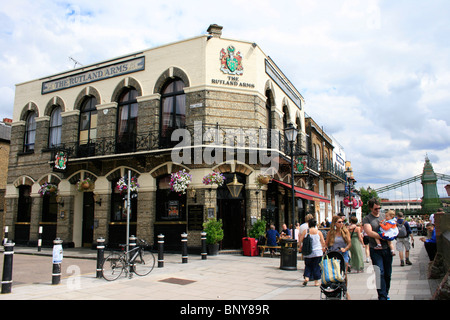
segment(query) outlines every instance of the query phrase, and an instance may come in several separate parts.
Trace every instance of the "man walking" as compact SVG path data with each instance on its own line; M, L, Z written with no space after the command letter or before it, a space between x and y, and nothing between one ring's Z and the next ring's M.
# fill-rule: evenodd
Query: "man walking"
M388 296L390 287L392 270L392 265L393 257L386 241L382 239L378 233L380 223L385 217L384 213L380 213L381 207L378 199L372 198L368 203L370 213L364 218L362 222L365 233L369 236L369 240L370 256L375 269L375 271L377 278L377 284L378 300L388 300L390 296ZM382 247L381 249L374 249L377 245L375 239L380 239Z
M410 249L411 245L409 239L414 245L414 240L410 226L408 222L404 218L404 214L401 212L397 212L397 223L399 231L398 236L396 240L396 248L399 253L400 262L400 266L405 266L405 259L407 265L412 265L409 259Z

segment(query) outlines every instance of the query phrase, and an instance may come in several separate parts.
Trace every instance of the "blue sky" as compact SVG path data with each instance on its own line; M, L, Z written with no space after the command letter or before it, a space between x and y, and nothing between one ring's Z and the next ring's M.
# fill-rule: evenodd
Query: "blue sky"
M378 187L414 176L421 173L426 153L431 160L436 172L450 175L450 51L448 14L450 10L450 0L419 1L415 0L312 0L206 1L200 0L178 1L131 1L99 0L61 1L1 0L0 17L0 118L12 116L15 84L68 70L75 66L69 56L86 65L137 51L204 34L209 24L216 23L223 26L223 37L255 42L276 62L305 98L306 112L342 145L353 167L359 186Z

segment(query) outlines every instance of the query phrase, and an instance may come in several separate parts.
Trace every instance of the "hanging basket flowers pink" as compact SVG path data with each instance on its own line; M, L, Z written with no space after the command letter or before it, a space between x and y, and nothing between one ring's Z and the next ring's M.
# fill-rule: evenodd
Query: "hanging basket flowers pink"
M50 195L54 194L56 195L58 191L58 189L57 185L50 183L45 182L40 188L38 192L40 195L42 197L46 195Z
M226 179L222 173L214 172L213 172L204 176L202 182L206 185L211 185L215 184L221 187Z
M187 172L186 172L184 168L183 170L171 174L171 179L169 184L171 189L171 190L180 193L185 194L188 187L192 180L192 176Z
M128 178L126 177L122 177L122 179L121 177L117 183L116 187L116 191L117 190L122 194L124 194L128 192L128 184L127 182ZM137 193L140 186L139 186L137 177L136 176L132 176L134 177L131 177L130 188L130 192L133 193Z

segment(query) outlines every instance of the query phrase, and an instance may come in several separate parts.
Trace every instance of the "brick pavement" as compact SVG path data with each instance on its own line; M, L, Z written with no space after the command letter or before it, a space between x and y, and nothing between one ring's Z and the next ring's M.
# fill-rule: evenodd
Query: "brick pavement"
M250 257L234 254L221 254L217 256L209 256L207 260L202 260L199 255L190 255L186 264L181 263L181 254L165 254L165 263L163 268L155 268L152 273L144 277L135 276L131 279L122 277L113 282L95 278L95 271L77 274L62 279L61 284L53 286L49 277L48 283L37 283L13 285L12 294L0 294L0 300L121 300L320 300L320 289L311 283L306 287L302 287L304 263L299 259L297 271L280 270L280 259L267 257ZM416 246L411 252L412 266L400 266L398 255L394 258L392 280L390 294L391 300L427 300L431 298L435 284L426 278L428 259L422 242L416 237ZM364 273L350 273L348 277L348 292L352 300L377 300L377 295L374 286L374 276L371 265L366 262ZM96 250L66 249L63 257L96 259ZM30 252L36 254L36 249L16 247L15 254ZM44 249L41 254L51 255L51 249ZM14 279L13 273L13 281L20 283L20 279Z

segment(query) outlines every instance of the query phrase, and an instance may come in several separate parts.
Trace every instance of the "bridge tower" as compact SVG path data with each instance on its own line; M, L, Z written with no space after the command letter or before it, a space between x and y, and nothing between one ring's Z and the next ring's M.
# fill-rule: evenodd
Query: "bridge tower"
M437 185L436 185L438 178L427 155L426 157L422 175L421 176L421 183L423 187L422 209L424 213L428 213L430 214L436 212L438 208L442 206L437 189Z

